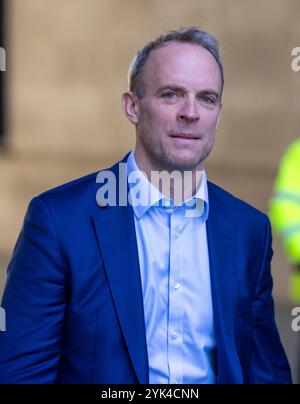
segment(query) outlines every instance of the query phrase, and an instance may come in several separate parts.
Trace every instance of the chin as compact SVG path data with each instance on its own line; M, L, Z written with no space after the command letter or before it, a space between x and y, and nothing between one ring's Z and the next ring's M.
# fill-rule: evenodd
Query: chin
M200 166L201 163L202 162L197 159L193 158L177 158L172 161L170 165L172 170L178 170L183 171L181 170L189 171L193 170L199 166Z
M172 162L174 167L177 167L177 169L192 170L193 170L199 166L204 159L202 155L197 154L193 153L183 153L176 155L172 156Z

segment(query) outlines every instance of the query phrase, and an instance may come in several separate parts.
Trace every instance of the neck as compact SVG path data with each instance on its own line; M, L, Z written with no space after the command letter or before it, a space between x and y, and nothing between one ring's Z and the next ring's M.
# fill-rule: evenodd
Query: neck
M165 196L173 200L176 206L186 200L190 199L197 191L200 185L204 168L203 163L197 168L191 170L175 169L171 170L161 166L157 167L145 164L135 153L135 160L138 167L145 175L150 182Z

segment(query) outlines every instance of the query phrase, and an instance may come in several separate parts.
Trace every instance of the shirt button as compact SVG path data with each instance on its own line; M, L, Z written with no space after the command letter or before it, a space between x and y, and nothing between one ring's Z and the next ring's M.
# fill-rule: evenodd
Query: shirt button
M174 286L175 289L179 289L181 285L180 283L175 283Z
M174 331L171 336L173 340L177 340L178 338L178 334Z

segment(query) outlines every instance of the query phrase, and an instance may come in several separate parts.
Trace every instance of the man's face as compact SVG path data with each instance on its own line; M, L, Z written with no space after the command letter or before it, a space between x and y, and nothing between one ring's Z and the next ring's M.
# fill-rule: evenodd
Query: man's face
M203 168L203 162L209 154L213 146L221 108L220 98L221 94L221 77L219 68L213 56L205 49L198 45L173 42L153 51L146 63L142 77L144 88L144 98L136 100L136 143L135 156L140 168L148 172L152 170L198 170Z

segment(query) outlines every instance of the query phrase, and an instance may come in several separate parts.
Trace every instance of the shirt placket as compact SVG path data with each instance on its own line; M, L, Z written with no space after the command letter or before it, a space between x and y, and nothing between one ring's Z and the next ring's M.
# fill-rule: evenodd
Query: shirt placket
M183 383L183 258L184 246L181 245L181 235L183 224L182 209L178 208L173 211L170 217L170 263L169 284L169 288L168 343L168 360L170 375L169 383L173 384L179 384Z

